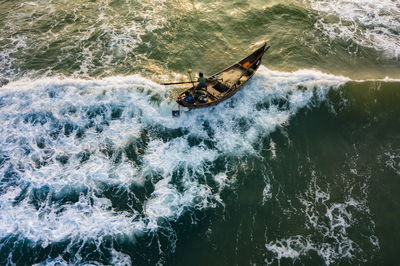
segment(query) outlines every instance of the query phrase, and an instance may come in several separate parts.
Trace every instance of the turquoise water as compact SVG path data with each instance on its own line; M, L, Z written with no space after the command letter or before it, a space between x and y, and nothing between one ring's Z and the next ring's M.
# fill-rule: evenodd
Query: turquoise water
M400 97L400 5L394 1L337 1L330 1L128 1L0 1L0 169L0 264L88 265L293 265L396 265L400 259L396 245L400 239L399 208L400 168L399 103ZM186 68L209 75L243 58L265 41L271 46L255 76L233 97L215 107L187 112L175 119L170 116L175 105L173 98L182 88L161 86L161 82L187 80Z

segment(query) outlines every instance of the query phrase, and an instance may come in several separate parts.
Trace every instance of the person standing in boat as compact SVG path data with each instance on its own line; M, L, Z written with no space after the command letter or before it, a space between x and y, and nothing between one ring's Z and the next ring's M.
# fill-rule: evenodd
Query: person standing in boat
M195 86L194 96L195 100L201 102L199 103L203 103L207 102L207 97L205 91L207 90L206 79L201 71L199 74L198 83L196 87Z
M206 78L204 78L204 76L202 72L200 72L199 75L198 81L198 85L196 87L197 90L203 89L207 88L206 82Z
M201 103L207 102L207 99L205 91L207 90L206 79L201 71L199 74L198 83L196 87L194 89L194 96L195 100L200 102Z

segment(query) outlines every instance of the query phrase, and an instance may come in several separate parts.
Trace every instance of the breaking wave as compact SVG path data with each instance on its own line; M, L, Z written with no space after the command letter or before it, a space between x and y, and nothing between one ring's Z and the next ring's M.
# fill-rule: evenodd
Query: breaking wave
M292 117L302 108L311 108L324 100L328 91L346 83L348 79L305 69L292 73L274 71L261 67L257 75L239 93L229 100L209 109L189 111L177 119L171 117L172 103L165 88L139 76L113 77L96 80L46 78L35 80L22 80L9 83L0 90L0 118L2 122L0 146L0 171L1 175L0 192L0 223L1 253L6 255L1 263L11 262L18 251L9 249L10 245L25 243L47 254L47 263L65 260L70 263L95 260L97 254L108 254L115 262L130 261L131 257L121 247L127 238L133 244L136 239L150 234L159 239L158 232L162 231L169 239L167 246L173 251L177 236L169 224L190 212L225 205L219 194L224 187L229 187L235 179L226 166L216 170L216 164L230 164L222 158L257 153L255 146L257 139L281 127L289 124ZM61 257L55 258L46 251L57 246ZM43 262L43 256L32 256L31 263ZM91 255L83 256L84 250L92 250ZM113 262L102 258L101 263ZM265 190L268 195L268 183Z
M382 51L387 57L398 60L400 56L400 6L398 2L389 0L385 1L361 0L356 1L338 0L333 1L311 1L311 8L322 13L323 15L316 24L316 27L326 33L332 39L338 38L346 41L351 40L364 47L372 48L378 51ZM338 19L331 19L335 17Z

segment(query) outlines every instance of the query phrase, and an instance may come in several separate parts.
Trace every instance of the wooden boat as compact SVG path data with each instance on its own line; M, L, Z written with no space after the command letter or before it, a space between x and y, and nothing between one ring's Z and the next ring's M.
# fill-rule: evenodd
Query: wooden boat
M196 97L196 86L189 88L180 94L177 99L177 103L182 106L186 107L190 109L197 108L201 108L215 105L227 99L232 96L253 76L260 65L263 56L269 47L265 42L264 45L245 58L225 69L213 75L206 80L207 89L202 89L203 92L201 97ZM190 103L184 98L191 92L195 99L194 103Z

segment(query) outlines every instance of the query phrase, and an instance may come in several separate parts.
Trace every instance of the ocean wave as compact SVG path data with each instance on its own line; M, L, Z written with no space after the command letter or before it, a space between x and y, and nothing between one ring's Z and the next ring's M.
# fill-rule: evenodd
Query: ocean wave
M399 59L400 53L400 5L394 1L383 1L361 0L356 1L338 0L333 1L311 1L311 8L320 12L324 16L315 23L315 27L326 33L330 38L334 39L351 40L362 46L374 49L381 52L389 58ZM339 21L332 21L329 16L337 17Z
M232 98L212 108L191 111L176 119L171 117L172 103L165 88L139 76L115 77L93 80L46 78L35 80L24 79L4 85L0 91L0 116L3 126L0 131L1 162L0 211L0 234L3 239L18 233L21 239L28 239L43 247L69 239L79 246L107 236L117 239L124 237L131 238L163 229L175 234L161 220L175 221L191 209L198 210L224 205L219 194L224 187L229 187L234 177L226 172L212 173L212 183L201 181L210 173L214 163L222 156L238 156L258 153L253 145L258 138L288 124L298 110L324 100L328 91L347 82L347 78L330 75L311 70L302 70L291 73L273 71L262 66L251 82Z

